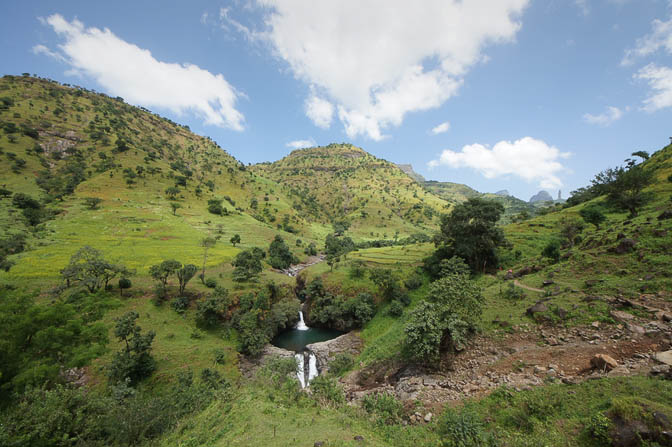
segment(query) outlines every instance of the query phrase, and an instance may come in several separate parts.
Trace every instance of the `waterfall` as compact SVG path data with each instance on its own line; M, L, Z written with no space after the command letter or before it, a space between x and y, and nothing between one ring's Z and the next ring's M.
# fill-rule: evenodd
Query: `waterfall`
M305 388L306 384L305 381L304 358L304 357L303 353L296 353L295 356L297 364L297 376L302 388Z
M299 321L296 326L296 329L301 331L308 330L309 328L305 323L303 318L303 314L300 310L299 313Z
M309 355L309 365L308 380L308 384L316 377L320 374L319 373L317 369L317 363L315 354L311 352Z

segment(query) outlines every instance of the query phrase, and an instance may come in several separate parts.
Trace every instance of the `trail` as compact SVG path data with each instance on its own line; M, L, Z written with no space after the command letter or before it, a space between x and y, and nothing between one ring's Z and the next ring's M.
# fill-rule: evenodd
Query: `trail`
M526 290L531 291L543 293L545 291L544 290L537 288L536 288L522 284L517 280L514 280L513 283L515 286Z

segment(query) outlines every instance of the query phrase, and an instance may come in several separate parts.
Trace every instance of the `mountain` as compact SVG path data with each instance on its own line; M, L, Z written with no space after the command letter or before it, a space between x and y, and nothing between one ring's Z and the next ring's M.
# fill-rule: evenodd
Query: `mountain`
M505 196L510 196L510 192L509 194L508 190L504 189L505 190L501 190L494 193L495 195L502 196L507 197Z
M542 202L553 201L552 197L547 191L543 190L537 193L530 198L529 203L533 204L538 202Z
M417 182L421 184L425 182L426 181L424 177L413 170L413 168L411 164L396 164L396 166L413 179Z
M324 224L344 219L351 223L350 232L355 238L368 239L390 238L398 231L401 236L420 232L428 234L438 227L438 215L449 206L447 202L429 192L403 172L394 164L374 156L351 144L331 144L327 146L296 150L280 160L272 163L261 163L252 167L252 171L281 185L280 190L292 203L293 208L310 220Z

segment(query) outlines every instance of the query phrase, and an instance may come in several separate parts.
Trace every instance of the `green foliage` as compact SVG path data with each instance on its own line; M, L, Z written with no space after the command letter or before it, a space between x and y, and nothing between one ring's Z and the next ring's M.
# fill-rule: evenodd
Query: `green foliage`
M123 291L124 289L128 289L132 287L132 283L130 279L123 277L121 278L120 278L118 282L118 286L120 291L120 295L124 296L123 295Z
M182 207L179 203L175 202L170 202L171 210L172 208L173 215L176 215L176 211L180 208Z
M606 446L611 444L610 432L612 427L612 421L602 412L597 412L590 417L584 429L590 438L594 440L597 444Z
M377 393L367 394L362 400L362 407L366 412L375 417L377 423L381 425L391 425L400 423L403 415L403 404L391 394L386 392Z
M439 277L444 277L450 275L468 275L470 272L469 266L465 263L463 259L457 256L453 256L452 258L446 259L441 260L439 264Z
M561 236L564 238L569 246L573 246L575 243L576 237L582 232L585 227L585 225L583 221L577 218L564 217L559 223Z
M105 260L101 252L89 246L84 246L77 251L70 259L69 263L65 268L61 270L61 276L68 287L75 285L84 286L90 293L94 293L102 288L107 289L110 281L118 276L127 276L132 273L123 265L117 264L113 264Z
M392 300L398 296L401 292L401 287L399 281L399 277L398 273L390 269L380 268L376 268L369 271L369 276L371 280L379 289L379 291L384 300Z
M366 272L366 268L363 262L359 260L356 260L350 263L349 276L354 279L359 279L363 278Z
M230 242L234 247L241 242L241 238L239 234L235 234L235 235L231 237Z
M277 235L271 243L268 250L269 256L268 262L273 268L280 269L285 269L294 263L298 263L298 259L292 254L284 240L281 236Z
M326 406L337 406L345 403L345 394L342 388L339 384L337 380L327 375L316 376L311 382L310 386L312 393L312 397L320 404Z
M74 305L65 303L59 300L45 305L36 303L31 297L23 296L18 292L10 292L5 289L0 289L0 356L0 401L8 398L13 391L20 391L29 386L55 383L61 380L60 373L62 369L84 366L87 362L101 354L107 341L107 331L103 324L88 321Z
M475 329L481 317L484 299L479 288L465 275L450 275L431 283L427 299L413 310L405 327L404 351L414 361L431 363L438 361L441 348L446 344L451 347L461 347L469 333Z
M216 199L212 199L208 200L208 207L207 207L209 212L216 215L222 215L226 214L224 209L222 205L222 200Z
M607 219L603 212L602 208L596 205L591 206L587 206L581 209L579 213L584 220L588 223L593 224L598 230L601 224Z
M525 294L521 288L515 286L512 282L508 282L506 287L502 291L500 287L500 297L506 300L511 301L519 301L525 298Z
M447 447L489 447L498 445L495 438L485 430L485 425L479 416L474 410L467 406L460 409L446 408L438 423L438 430L442 440L442 446Z
M214 291L197 303L196 314L196 321L199 326L210 328L214 327L221 321L225 319L231 303L227 289L220 287L216 287Z
M166 188L165 193L167 197L171 200L175 200L177 196L180 192L179 188L178 188L174 186L169 186L171 187Z
M231 264L234 268L233 275L233 280L237 282L242 282L249 281L258 276L258 274L263 270L261 261L263 257L260 249L248 249L237 254Z
M165 298L167 291L168 279L179 270L182 269L182 265L179 261L173 260L166 260L158 264L150 266L149 272L151 276L157 283L157 290L160 298Z
M217 287L217 283L216 279L212 278L207 278L205 281L205 286L209 288L213 289Z
M182 313L186 311L189 306L190 301L188 297L182 296L181 296L174 298L171 302L171 307L178 313Z
M304 253L309 256L313 256L317 255L317 249L315 243L311 242L304 250Z
M0 270L8 272L15 263L7 258L10 256L23 252L26 246L26 238L24 234L15 234L0 240Z
M654 178L653 171L636 164L631 160L626 160L626 167L610 168L597 174L592 181L593 187L599 194L606 194L607 198L607 203L623 210L629 211L631 217L636 217L640 209L651 200L652 194L643 190L652 183Z
M325 239L325 252L328 257L335 258L340 256L344 256L347 260L347 254L355 249L355 245L351 238L347 237L340 236L336 233L328 234Z
M336 376L340 376L351 369L355 364L355 360L353 356L347 353L340 353L335 356L329 363L329 374Z
M306 297L310 300L311 306L310 311L311 319L321 324L345 330L363 326L372 318L375 313L375 307L372 295L365 293L360 293L354 298L348 299L342 296L334 295L325 289L321 279L317 278L309 284L305 291Z
M403 304L399 301L395 299L390 305L387 311L388 315L397 318L403 315L404 308Z
M404 286L410 291L415 290L419 288L423 285L424 279L423 281L423 276L420 272L415 272L404 282Z
M507 245L503 232L496 225L504 209L500 203L476 198L472 198L466 202L455 206L450 214L442 216L440 230L433 240L438 248L425 262L425 267L432 277L438 277L440 273L440 261L455 256L463 258L473 272L480 272L488 268L495 268L498 264L496 248Z
M94 197L88 197L84 199L85 206L90 210L97 210L102 202L102 199Z
M544 257L550 259L556 264L560 259L560 252L561 244L559 240L555 239L551 239L546 245L540 254Z
M198 269L197 265L191 264L187 264L176 270L176 274L178 279L179 285L179 294L183 295L187 284L195 275Z
M116 353L110 365L108 374L112 382L123 382L128 380L131 385L135 384L152 374L156 367L156 363L151 354L151 347L155 334L154 330L142 335L141 329L136 322L139 317L138 313L134 311L130 311L115 320L114 334L125 346L122 350Z

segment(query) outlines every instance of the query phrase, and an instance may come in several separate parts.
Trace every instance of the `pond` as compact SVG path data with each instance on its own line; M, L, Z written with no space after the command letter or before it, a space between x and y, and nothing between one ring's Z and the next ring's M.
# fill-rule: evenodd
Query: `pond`
M281 333L274 338L271 342L274 346L296 352L303 352L308 344L330 340L344 334L344 332L333 329L309 328L306 330L292 329Z

